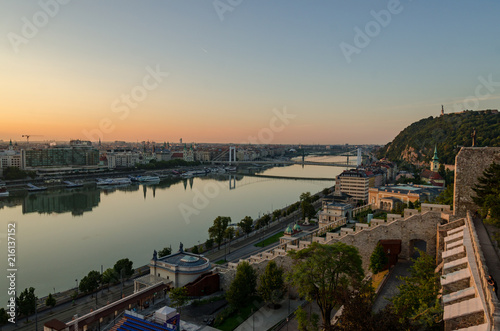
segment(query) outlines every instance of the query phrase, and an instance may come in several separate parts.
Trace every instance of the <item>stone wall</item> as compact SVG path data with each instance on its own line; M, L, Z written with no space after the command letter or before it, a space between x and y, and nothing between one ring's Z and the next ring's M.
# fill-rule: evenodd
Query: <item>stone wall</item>
M467 210L474 212L478 210L478 208L472 200L472 197L476 195L472 188L477 182L477 178L481 176L484 170L490 166L492 162L500 163L500 147L463 147L457 155L456 158L455 182L454 191L454 214L465 218Z
M363 269L368 272L370 256L380 240L387 240L398 239L402 241L401 246L401 252L399 255L399 259L409 259L413 249L412 245L414 240L422 240L426 242L426 250L428 254L436 255L436 241L437 227L441 222L441 214L436 212L427 212L427 213L410 216L409 218L396 220L390 223L384 223L378 226L368 228L352 234L348 234L336 240L357 247L362 258L363 265Z

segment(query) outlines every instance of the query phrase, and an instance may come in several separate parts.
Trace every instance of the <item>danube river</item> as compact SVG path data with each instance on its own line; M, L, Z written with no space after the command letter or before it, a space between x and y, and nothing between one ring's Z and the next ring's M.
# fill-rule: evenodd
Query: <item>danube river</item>
M299 199L300 194L307 191L314 193L334 185L334 181L302 180L267 178L239 175L220 174L213 176L168 180L152 185L133 185L112 189L98 189L92 186L71 190L62 189L16 197L0 199L0 240L2 244L1 261L7 261L6 235L8 223L16 223L16 262L17 272L16 285L18 293L27 287L33 286L40 297L73 287L91 270L107 269L121 258L130 258L136 267L147 264L155 251L171 245L174 252L182 241L185 249L208 239L208 230L217 216L229 216L235 224L248 215L255 219L267 212L290 205ZM343 169L338 167L293 165L268 169L259 174L268 175L325 178L335 178ZM7 280L4 275L0 283L0 302L7 300ZM308 158L317 161L333 161L331 157Z

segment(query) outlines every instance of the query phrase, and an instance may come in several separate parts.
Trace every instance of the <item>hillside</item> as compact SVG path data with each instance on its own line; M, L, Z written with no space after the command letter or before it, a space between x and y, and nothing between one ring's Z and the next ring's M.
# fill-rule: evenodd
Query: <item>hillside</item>
M500 146L500 114L489 111L466 111L462 113L445 114L444 116L426 118L412 124L399 133L394 140L379 150L377 154L379 158L385 157L393 161L400 161L402 160L416 164L420 164L428 162L432 158L434 150L434 146L437 145L439 159L440 163L449 164L455 164L455 157L459 150L459 146L472 146L472 140L471 134L476 128L476 146L483 147L487 146L492 147L496 147Z

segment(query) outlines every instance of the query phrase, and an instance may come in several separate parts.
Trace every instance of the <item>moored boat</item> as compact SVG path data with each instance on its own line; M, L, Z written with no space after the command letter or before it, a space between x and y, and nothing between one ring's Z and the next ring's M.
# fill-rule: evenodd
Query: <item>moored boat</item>
M95 183L99 186L121 185L126 185L131 184L131 179L129 178L108 178L104 179L97 179L97 183Z
M160 177L158 176L137 176L136 179L139 182L158 182L160 181Z
M36 186L30 183L27 184L28 188L29 193L30 192L34 192L43 191L47 190L47 187L41 186Z
M9 196L9 192L4 184L0 184L0 197L4 197Z

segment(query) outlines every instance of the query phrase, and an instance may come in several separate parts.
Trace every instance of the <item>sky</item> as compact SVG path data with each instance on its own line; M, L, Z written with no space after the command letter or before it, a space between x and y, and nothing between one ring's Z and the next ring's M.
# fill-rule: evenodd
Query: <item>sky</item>
M33 135L30 140L67 140L71 139L143 141L194 142L297 144L386 144L413 121L440 114L442 104L446 112L500 108L500 46L498 17L500 1L398 1L208 0L146 1L48 0L30 1L0 0L0 140L24 141L23 134Z

